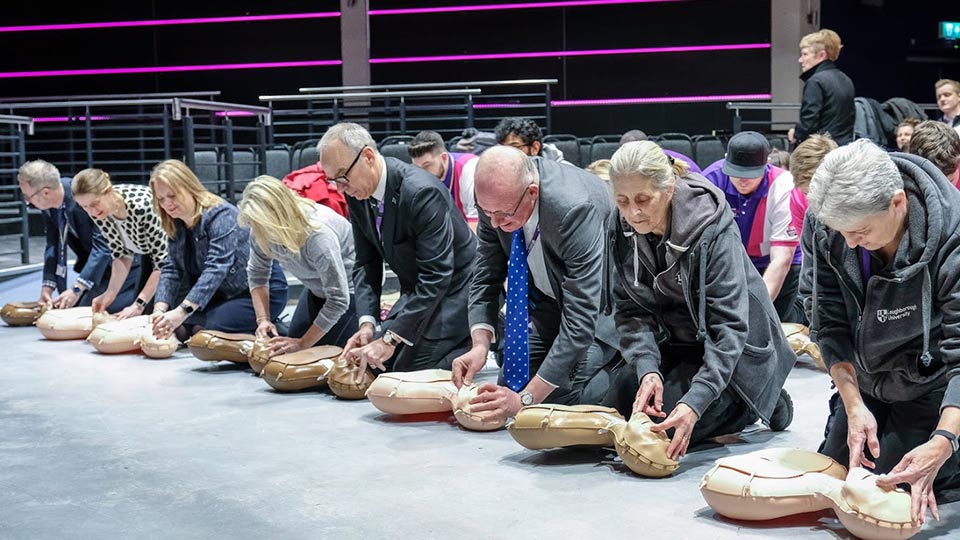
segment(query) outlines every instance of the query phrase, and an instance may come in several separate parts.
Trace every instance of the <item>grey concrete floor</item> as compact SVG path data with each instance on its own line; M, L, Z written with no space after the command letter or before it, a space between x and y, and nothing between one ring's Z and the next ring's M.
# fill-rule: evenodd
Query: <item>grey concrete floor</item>
M657 481L635 477L609 450L526 451L505 432L475 433L462 430L447 416L401 420L382 415L367 402L344 402L323 391L284 395L276 393L250 372L228 365L196 361L184 348L169 360L156 361L135 355L100 355L84 342L48 342L35 329L0 327L0 344L6 352L0 373L0 539L35 539L388 538L619 539L852 538L828 511L764 524L735 523L716 516L699 495L698 482L716 458L770 446L815 449L820 441L830 388L828 378L803 360L786 383L798 407L795 421L788 431L774 434L758 425L746 431L735 443L690 453L675 476ZM927 526L916 539L958 538L960 504L942 507L943 522ZM34 298L39 277L32 275L2 283L0 303ZM496 372L489 368L481 376L492 380Z

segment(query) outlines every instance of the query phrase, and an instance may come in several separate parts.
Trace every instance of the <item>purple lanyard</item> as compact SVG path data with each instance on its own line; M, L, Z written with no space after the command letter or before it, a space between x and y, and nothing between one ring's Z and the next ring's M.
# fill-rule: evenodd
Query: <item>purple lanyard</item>
M526 248L526 252L528 255L535 245L539 237L540 233L539 223L533 234L530 242Z
M861 248L862 259L861 262L861 271L862 273L864 290L866 290L867 284L872 274L871 269L871 251Z

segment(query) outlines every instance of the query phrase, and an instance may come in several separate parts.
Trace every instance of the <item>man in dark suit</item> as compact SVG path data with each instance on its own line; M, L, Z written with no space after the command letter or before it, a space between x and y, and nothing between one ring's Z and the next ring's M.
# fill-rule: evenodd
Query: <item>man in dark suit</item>
M25 202L41 211L46 231L46 246L44 257L43 280L39 302L55 308L65 308L90 305L93 298L103 293L109 284L112 256L106 241L89 216L73 199L70 178L60 178L60 173L54 165L42 160L26 162L18 171L19 186ZM131 272L108 311L114 313L134 302L137 272ZM79 273L72 287L67 289L67 250L68 246L76 256L74 271ZM56 299L52 298L54 291L62 292ZM134 270L139 262L134 260Z
M493 339L498 310L507 280L507 317L504 346L503 386L484 384L474 402L476 411L486 411L488 419L514 416L521 406L542 402L571 404L607 402L613 373L622 366L613 318L601 311L605 265L605 225L612 206L610 193L600 179L580 169L543 158L526 156L520 151L503 145L489 149L480 158L475 176L476 200L479 210L477 264L470 290L470 318L473 349L453 362L454 383L471 385L474 375L484 364ZM519 367L510 360L513 353L521 360ZM521 307L520 315L515 315L513 304Z
M467 305L469 285L476 248L476 240L446 188L429 173L399 160L381 156L370 134L358 124L342 123L329 128L318 145L322 167L328 178L337 183L346 194L355 239L356 261L353 275L360 328L344 347L346 358L383 370L410 371L432 368L449 368L453 359L469 349ZM401 295L384 321L380 322L380 300L385 262L399 278Z

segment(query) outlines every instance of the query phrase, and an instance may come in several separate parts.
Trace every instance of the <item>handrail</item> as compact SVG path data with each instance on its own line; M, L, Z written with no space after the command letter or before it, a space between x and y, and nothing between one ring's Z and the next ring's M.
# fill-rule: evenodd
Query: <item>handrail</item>
M397 92L369 92L314 94L268 95L259 96L259 101L312 101L346 99L352 98L403 97L457 96L474 95L482 93L481 89L473 88L458 90L432 90Z
M309 87L299 88L298 91L302 93L322 93L331 91L360 90L394 89L431 88L458 88L466 86L503 86L526 85L541 85L558 84L558 79L521 79L518 80L476 81L462 82L440 83L419 83L371 85L328 87Z
M725 107L729 110L799 110L801 106L799 103L777 103L755 102L727 102Z
M195 109L218 112L241 112L254 114L260 116L266 125L270 125L272 118L272 109L267 107L212 101L174 98L173 103L173 120L181 120L180 109L186 110L188 114L191 109Z
M34 121L31 117L11 115L4 115L0 114L0 124L27 126L27 135L34 135Z
M128 94L102 94L43 96L0 98L0 104L5 103L13 103L52 100L67 100L82 99L86 100L95 99L110 99L125 98L129 99L187 97L219 96L222 91L192 91L190 92L172 92L150 93Z

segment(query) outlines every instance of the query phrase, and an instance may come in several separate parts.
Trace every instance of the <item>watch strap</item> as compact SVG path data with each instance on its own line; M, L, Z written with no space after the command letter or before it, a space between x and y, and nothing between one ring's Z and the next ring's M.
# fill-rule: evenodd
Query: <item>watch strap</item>
M960 448L960 441L958 441L958 437L950 431L939 429L933 431L930 437L931 439L935 436L939 435L945 438L950 442L953 452L957 453Z
M194 313L195 309L194 307L189 304L185 302L183 302L180 306L180 308L184 310L188 315Z

